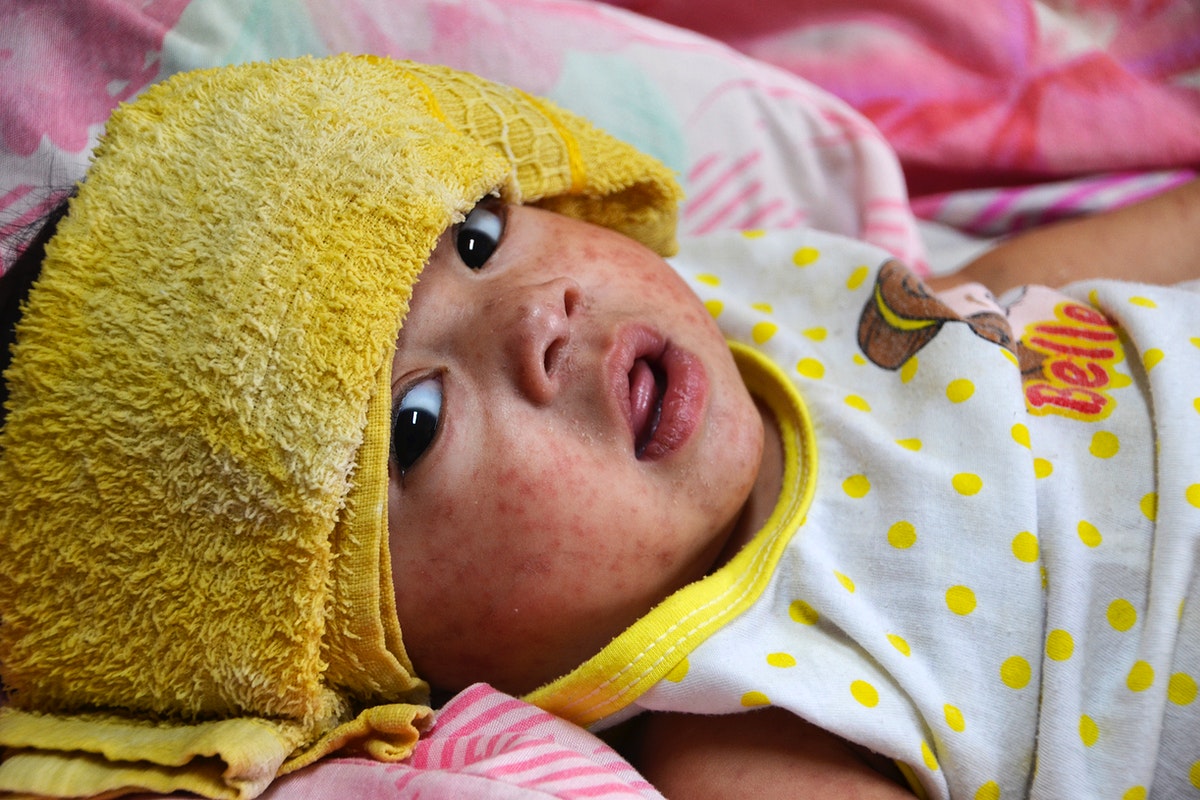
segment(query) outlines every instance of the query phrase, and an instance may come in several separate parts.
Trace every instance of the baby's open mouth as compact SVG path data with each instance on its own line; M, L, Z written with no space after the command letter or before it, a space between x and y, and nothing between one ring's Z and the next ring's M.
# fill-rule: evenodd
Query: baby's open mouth
M661 417L663 395L666 385L666 376L662 366L643 358L637 358L629 372L631 421L634 434L635 456L641 458L647 446L653 439Z

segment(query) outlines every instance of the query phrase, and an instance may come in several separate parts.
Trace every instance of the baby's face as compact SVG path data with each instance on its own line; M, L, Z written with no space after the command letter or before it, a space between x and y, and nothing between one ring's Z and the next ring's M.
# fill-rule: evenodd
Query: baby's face
M401 628L418 674L436 687L453 690L481 680L515 693L530 690L582 663L665 596L709 571L721 553L757 475L762 451L763 423L736 370L722 335L697 297L659 256L620 234L546 211L486 201L442 237L415 290L393 363L394 432L389 511L392 566Z

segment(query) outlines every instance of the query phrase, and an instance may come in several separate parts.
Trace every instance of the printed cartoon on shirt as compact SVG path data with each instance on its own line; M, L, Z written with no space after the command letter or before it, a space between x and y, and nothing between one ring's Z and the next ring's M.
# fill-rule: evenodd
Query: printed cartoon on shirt
M1057 414L1084 421L1098 421L1108 417L1116 403L1110 391L1128 384L1131 379L1112 368L1125 359L1116 323L1091 306L1071 300L1049 289L1026 290L1003 308L984 288L974 283L943 295L934 295L920 279L893 261L880 268L873 290L859 318L858 345L869 361L887 370L897 370L935 338L947 322L965 323L975 334L1008 350L1015 358L1022 375L1027 409L1035 415ZM1013 326L1026 320L1019 338L1013 335Z

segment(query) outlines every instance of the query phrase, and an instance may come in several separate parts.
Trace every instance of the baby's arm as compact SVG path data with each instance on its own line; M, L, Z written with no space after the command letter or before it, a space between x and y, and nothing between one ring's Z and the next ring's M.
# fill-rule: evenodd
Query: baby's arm
M1039 284L1056 287L1084 278L1110 278L1167 285L1200 277L1200 179L1124 208L1059 223L1016 236L988 251L951 276L926 281L937 292L970 280L981 283L997 294L1018 285Z
M877 769L894 770L886 760L873 764L868 753L782 709L771 708L747 713L714 716L673 713L650 713L641 721L640 743L630 759L646 778L668 798L708 799L725 798L879 798L912 798L912 794L899 784L899 774L887 775Z

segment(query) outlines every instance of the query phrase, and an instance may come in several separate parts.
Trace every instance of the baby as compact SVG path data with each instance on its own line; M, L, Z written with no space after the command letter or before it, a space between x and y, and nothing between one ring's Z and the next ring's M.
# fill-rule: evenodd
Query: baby
M1 463L0 665L12 706L0 714L0 789L72 796L143 788L254 796L275 776L338 750L402 759L430 718L426 684L448 693L483 680L596 730L623 724L628 756L667 796L1180 796L1200 788L1200 613L1193 605L1200 520L1200 332L1194 291L1109 282L992 296L975 283L936 295L879 249L813 231L736 236L693 243L669 266L677 188L662 166L543 101L448 70L341 56L180 75L119 111L47 254L16 331ZM1002 288L1053 267L1053 282L1148 264L1163 284L1197 277L1195 184L1143 206L1011 241L967 269Z

